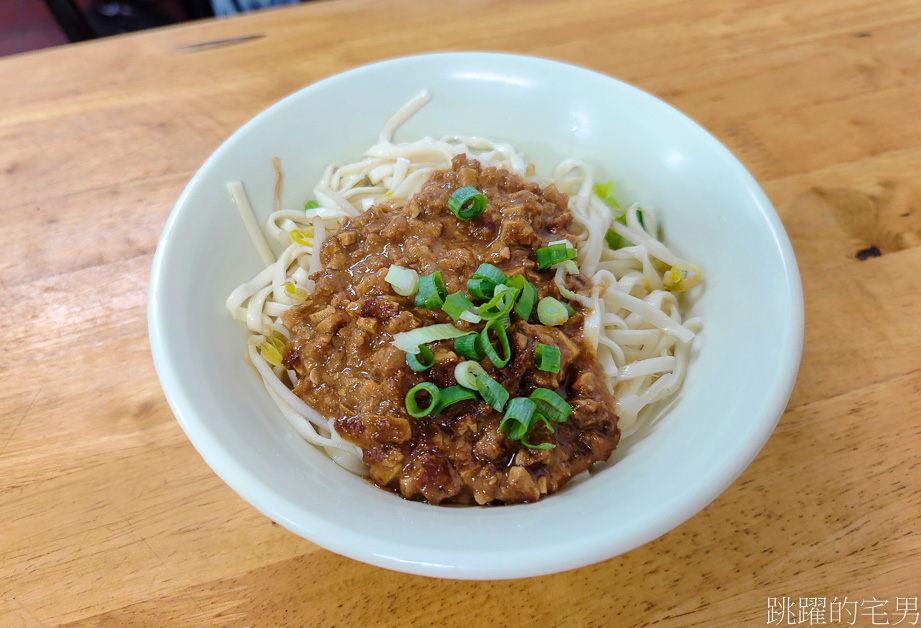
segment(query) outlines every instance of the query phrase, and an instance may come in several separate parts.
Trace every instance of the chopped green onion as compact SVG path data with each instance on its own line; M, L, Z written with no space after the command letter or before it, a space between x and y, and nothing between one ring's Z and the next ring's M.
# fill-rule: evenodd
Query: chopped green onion
M560 325L566 322L570 316L565 305L558 300L552 297L545 297L538 302L537 311L538 318L541 324L552 326Z
M475 277L468 280L467 285L468 291L473 298L480 299L488 299L492 297L496 286L496 283L484 278Z
M515 313L525 321L529 318L534 306L537 301L538 293L536 288L532 283L528 281L521 275L512 279L509 284L510 286L516 280L521 279L521 295L517 303L514 308Z
M553 391L545 388L538 388L533 391L529 397L537 406L537 411L542 415L555 422L564 422L572 412L572 407L559 395Z
M576 293L568 289L565 285L565 281L562 275L558 273L556 277L555 282L560 294L563 298L572 300L576 299Z
M477 312L482 319L486 320L494 320L511 311L519 294L519 290L502 286L497 286L494 295L490 301L478 307ZM500 287L506 289L500 292Z
M434 354L429 348L423 345L419 347L419 354L407 353L405 355L407 364L414 372L422 372L434 366Z
M488 200L486 196L475 188L471 186L464 186L452 193L448 200L448 209L453 212L459 220L466 221L471 219L481 214L486 209Z
M305 203L305 211L307 210L314 209L319 207L319 205L316 201L310 200Z
M531 429L541 422L545 425L550 433L554 433L555 430L551 423L540 413L538 408L533 415L531 423ZM543 443L535 445L529 442L526 436L521 439L521 443L530 449L541 450L547 450L556 447L551 443Z
M571 307L568 303L564 302L562 302L563 307L565 308L569 317L571 317L575 315L575 309Z
M544 416L540 415L540 407L529 398L520 397L512 399L499 426L500 431L511 439L518 440L526 447L538 450L546 450L555 447L550 443L546 443L535 445L529 442L527 438L532 427L539 421L544 422L552 433L554 431Z
M479 360L486 356L480 351L477 345L477 340L479 336L476 332L469 332L455 338L455 342L454 346L455 352L464 357L475 360Z
M567 260L558 265L555 277L555 283L561 295L569 300L576 299L576 293L568 289L565 284L565 276L569 274L579 274L579 267L571 260Z
M433 342L441 340L453 339L470 333L462 331L450 324L445 323L443 324L436 324L407 331L395 334L393 338L393 345L397 348L405 352L415 354L420 353L420 346Z
M419 279L419 289L414 302L416 307L425 307L433 310L441 308L447 295L447 291L440 270L428 275L424 276Z
M498 317L500 318L494 319L499 321L503 329L507 330L511 325L511 317L509 312L507 312Z
M476 361L468 360L457 364L454 371L455 378L460 386L473 390L477 390L477 375L486 375L486 372L480 364Z
M405 398L405 404L407 411L412 417L417 418L426 416L434 410L439 401L440 393L441 392L437 386L428 382L423 382L410 389ZM418 405L416 396L419 391L424 391L428 393L430 397L429 404L421 409Z
M496 284L505 284L508 280L507 275L500 269L488 263L482 263L474 273L472 278L479 278L486 279Z
M522 444L531 449L540 450L544 450L551 449L555 447L552 443L543 443L536 445L530 443L526 437L521 439Z
M497 368L502 368L507 365L511 358L511 351L507 335L499 320L489 320L477 337L477 349L486 355ZM496 334L502 354L500 355L492 343L489 337L490 330Z
M500 432L514 440L520 440L526 437L532 423L534 413L536 410L536 405L531 399L520 397L511 400L509 403L499 427Z
M462 292L458 291L447 296L441 309L450 316L455 322L461 317L463 313L469 310L473 305Z
M595 183L593 189L594 193L608 206L614 208L619 208L620 206L613 196L615 190L613 181L609 181L605 183Z
M558 373L560 369L560 352L559 348L555 346L538 343L534 352L536 364L538 369L547 372Z
M416 293L419 285L419 278L418 273L414 270L395 265L391 265L385 277L385 281L391 285L396 293L402 296L411 297Z
M509 398L509 394L503 386L487 375L481 374L476 376L476 388L485 402L495 410L501 412Z
M445 388L440 391L437 405L433 412L437 414L449 406L457 402L476 399L476 395L471 391L464 387L456 385Z
M568 246L564 243L560 242L549 246L540 248L536 250L537 262L538 269L546 269L553 265L566 260L575 258L578 253L576 249Z
M474 309L468 309L461 313L459 319L467 322L474 323L478 323L482 321L482 318L476 313Z

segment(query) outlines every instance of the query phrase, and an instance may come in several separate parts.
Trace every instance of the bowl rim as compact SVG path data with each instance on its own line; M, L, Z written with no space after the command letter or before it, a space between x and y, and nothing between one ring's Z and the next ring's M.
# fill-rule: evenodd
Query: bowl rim
M148 330L153 361L164 395L177 421L202 459L231 489L260 512L292 532L338 554L384 568L425 576L471 579L498 579L528 577L564 571L604 560L648 543L690 519L730 486L758 455L782 416L793 389L801 359L804 334L804 307L802 285L792 245L774 208L752 175L719 140L681 111L649 93L613 77L581 66L536 56L488 52L447 52L402 56L363 65L325 77L295 91L267 107L231 134L202 164L181 193L166 222L153 258L148 294ZM516 555L523 560L460 565L401 559L398 546L384 545L377 551L365 549L367 536L342 529L310 510L301 510L296 521L285 515L287 498L240 466L211 430L199 422L166 354L165 339L168 334L159 312L161 271L178 217L184 211L189 197L213 164L231 151L239 138L298 95L321 90L329 84L349 81L368 73L418 60L433 59L474 61L486 65L501 61L552 66L596 80L614 81L621 88L662 105L706 138L746 189L769 227L784 270L784 283L790 306L790 319L783 331L783 345L788 350L778 357L778 371L784 375L772 384L776 391L769 405L761 409L750 437L738 445L729 462L717 470L716 479L689 486L688 495L674 503L648 527L605 544L555 556L553 560L525 552Z

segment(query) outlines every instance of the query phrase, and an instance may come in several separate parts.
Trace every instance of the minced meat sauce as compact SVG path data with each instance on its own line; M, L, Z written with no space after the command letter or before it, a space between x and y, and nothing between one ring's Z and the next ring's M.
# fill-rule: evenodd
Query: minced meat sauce
M455 403L436 415L412 419L405 409L405 396L412 387L426 380L442 388L456 384L453 368L464 359L453 352L453 340L431 343L436 362L430 370L417 374L407 366L404 352L391 345L396 333L435 323L453 323L445 312L415 307L412 299L398 296L384 279L391 263L416 270L421 276L440 270L449 293L464 289L467 281L482 262L493 264L512 276L523 273L542 296L561 298L551 270L537 271L534 250L560 239L576 242L566 196L551 186L544 189L502 169L484 167L463 155L454 158L452 169L434 172L419 193L406 202L395 200L380 203L359 216L345 220L336 234L327 238L320 249L324 270L314 275L316 290L305 302L288 310L281 318L291 333L283 363L299 374L295 394L323 414L334 419L339 434L361 448L373 482L409 498L434 503L504 504L534 501L562 487L571 477L588 469L593 462L607 460L620 439L614 403L594 354L582 343L583 313L575 303L576 314L558 328L524 321L513 314L508 334L513 358L503 369L496 369L487 357L480 363L513 397L528 396L537 386L556 391L573 407L573 413L551 433L541 422L529 434L530 443L553 442L553 449L534 450L504 436L498 429L502 416L480 399ZM447 207L448 198L458 187L472 185L489 197L486 211L470 221L459 221ZM538 371L533 354L537 342L560 348L560 372ZM577 275L568 277L568 288L588 294L592 286L587 278ZM458 327L473 331L483 326L459 322Z

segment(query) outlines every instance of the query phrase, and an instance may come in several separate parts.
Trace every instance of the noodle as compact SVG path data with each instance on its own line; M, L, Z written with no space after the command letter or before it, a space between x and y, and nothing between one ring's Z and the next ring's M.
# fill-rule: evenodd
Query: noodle
M593 192L594 180L586 165L572 158L559 163L551 179L534 174L534 168L512 146L473 136L450 135L438 140L427 137L413 142L394 143L392 138L401 125L432 99L426 89L401 108L383 126L377 143L367 149L362 160L351 164L329 164L313 191L319 207L305 211L280 209L281 173L277 158L272 162L277 176L273 208L264 231L286 249L275 259L255 218L241 182L231 183L228 187L252 241L266 266L255 278L236 287L226 301L227 310L253 333L248 343L248 358L259 372L273 400L300 437L324 449L340 466L357 473L365 472L361 449L338 436L332 419L327 419L298 398L282 380L285 373L293 385L297 375L269 362L259 349L269 338L287 339L288 335L278 316L316 289L309 276L321 270L320 249L327 232L336 230L344 218L358 215L386 196L407 200L417 193L434 169L449 168L453 157L464 152L487 166L500 167L545 187L551 183L568 195L578 242L578 269L560 263L555 280L565 297L578 300L587 310L583 332L586 343L593 348L613 396L623 435L634 433L649 413L643 411L678 391L687 372L691 343L701 326L698 318L683 320L675 293L667 289L669 278L682 269L694 268L699 281L699 270L673 253L657 238L658 222L653 210L632 206L626 210L626 225L614 220L610 208ZM565 290L565 274L579 272L590 277L595 285L591 297ZM633 244L614 250L605 245L605 235L610 230Z

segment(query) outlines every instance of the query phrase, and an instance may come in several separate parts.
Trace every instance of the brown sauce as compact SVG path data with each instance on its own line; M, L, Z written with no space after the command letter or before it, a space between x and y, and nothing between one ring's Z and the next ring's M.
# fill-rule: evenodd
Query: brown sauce
M293 307L281 317L292 334L285 353L285 364L299 374L295 394L324 415L335 419L338 433L361 448L373 482L409 498L434 503L513 503L534 501L556 490L597 461L607 460L620 439L613 399L605 384L601 367L582 339L583 314L576 304L576 314L561 327L549 327L514 317L508 332L513 358L505 368L496 369L487 358L481 362L487 373L506 388L512 397L529 395L537 386L557 391L574 409L569 418L551 433L541 424L531 430L531 442L551 442L555 448L543 451L530 449L498 432L501 415L480 399L456 403L435 416L411 418L403 403L408 389L426 380L442 388L456 384L453 367L464 358L453 353L453 340L431 343L437 364L426 372L416 374L406 365L404 353L391 345L395 333L431 324L453 322L445 312L414 307L412 299L398 296L384 279L391 263L414 269L422 276L440 270L449 292L460 291L481 263L492 263L511 276L522 274L537 287L539 295L560 298L552 270L537 271L534 250L560 239L575 241L566 197L551 186L543 190L504 170L487 168L463 155L454 158L452 169L434 172L421 191L407 202L384 202L347 221L321 245L324 270L314 275L317 290L304 303ZM463 185L473 185L490 199L485 213L469 221L460 221L446 208L449 195ZM559 347L562 356L559 374L536 369L533 352L537 342ZM569 289L588 294L591 282L579 275L567 278ZM479 329L482 325L458 324L461 328Z

